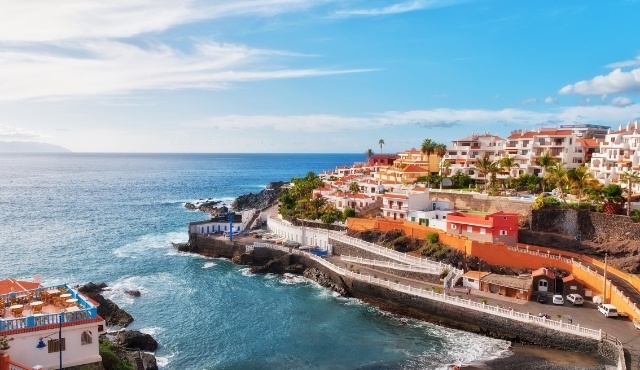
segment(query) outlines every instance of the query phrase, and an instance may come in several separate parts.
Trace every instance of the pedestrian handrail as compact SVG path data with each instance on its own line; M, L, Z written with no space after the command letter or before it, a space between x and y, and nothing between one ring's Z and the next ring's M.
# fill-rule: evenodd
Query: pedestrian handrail
M382 247L373 243L366 242L360 239L330 232L328 238L363 249L369 252L377 254L404 263L415 266L428 267L436 267L441 271L445 269L452 270L457 274L460 270L444 263L423 258L415 257L407 254Z
M441 293L423 288L413 287L409 285L404 285L398 282L393 282L342 268L322 258L306 252L289 247L274 245L269 245L270 248L294 254L303 255L315 261L334 272L357 280L384 287L416 296L447 303L453 305L518 321L540 325L551 329L597 340L601 340L603 335L602 331L583 327L578 324L572 324L536 316L529 313L522 313L510 308L505 308L498 306L494 306L481 302L477 302L470 299L463 299L456 295L449 295L445 292ZM607 338L613 338L611 335Z
M398 263L393 261L383 261L370 259L366 259L361 257L357 257L346 255L341 255L340 257L342 261L349 262L353 262L362 264L366 265L370 265L389 268L399 270L417 272L439 275L443 270L438 267L432 266L416 266L402 263Z

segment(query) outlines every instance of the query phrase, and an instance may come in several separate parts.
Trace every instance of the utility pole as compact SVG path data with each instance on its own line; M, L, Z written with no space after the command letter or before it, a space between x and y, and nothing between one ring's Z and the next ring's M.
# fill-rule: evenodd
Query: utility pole
M605 251L604 273L603 274L604 279L603 282L603 303L606 303L606 297L607 295L606 291L607 275L607 254Z

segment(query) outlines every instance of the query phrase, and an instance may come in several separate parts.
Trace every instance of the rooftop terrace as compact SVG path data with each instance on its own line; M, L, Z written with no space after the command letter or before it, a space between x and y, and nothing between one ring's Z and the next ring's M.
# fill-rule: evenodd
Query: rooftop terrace
M0 335L5 331L29 328L35 328L52 324L69 323L98 317L97 308L90 300L66 285L61 285L16 291L0 295Z

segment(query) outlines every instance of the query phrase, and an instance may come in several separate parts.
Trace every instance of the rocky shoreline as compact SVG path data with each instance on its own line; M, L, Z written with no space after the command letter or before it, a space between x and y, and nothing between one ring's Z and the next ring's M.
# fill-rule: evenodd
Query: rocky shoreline
M77 287L78 291L93 300L99 303L98 314L105 319L107 326L123 328L116 332L108 333L105 335L101 335L99 339L100 343L109 342L111 348L116 356L122 361L128 362L133 368L137 369L137 362L136 358L140 359L145 370L158 370L157 362L155 357L152 353L157 350L158 344L152 336L138 331L125 329L134 319L131 315L122 309L112 301L104 297L101 293L109 290L105 283L96 284L91 282L90 283ZM137 291L127 291L123 293L136 297L141 294Z

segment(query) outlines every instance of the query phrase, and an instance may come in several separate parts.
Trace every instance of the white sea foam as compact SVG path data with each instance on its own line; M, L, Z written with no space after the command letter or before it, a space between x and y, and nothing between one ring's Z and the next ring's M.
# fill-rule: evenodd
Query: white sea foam
M156 335L165 331L165 328L159 327L145 327L147 328L143 328L139 329L139 331L145 334L151 335L152 336L156 336Z
M168 354L164 356L156 356L156 362L160 370L161 370L169 364L172 358L173 358L179 353L177 352L175 353Z
M214 262L206 262L203 266L203 267L201 268L206 269L216 266L216 263Z
M185 232L171 232L163 234L147 234L140 237L136 240L114 249L112 253L116 256L122 258L141 258L150 253L157 253L153 250L164 249L173 249L170 244L173 242L183 242L187 240L188 236Z
M242 268L239 270L243 276L247 276L251 277L256 276L256 274L252 272L251 273L251 268Z
M301 276L293 274L287 273L285 273L280 280L280 283L288 285L300 284L307 283L307 279Z

